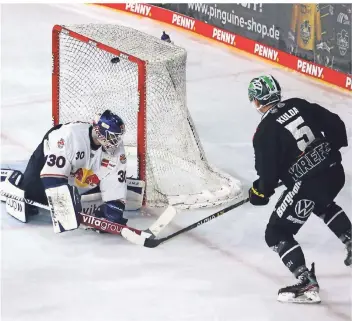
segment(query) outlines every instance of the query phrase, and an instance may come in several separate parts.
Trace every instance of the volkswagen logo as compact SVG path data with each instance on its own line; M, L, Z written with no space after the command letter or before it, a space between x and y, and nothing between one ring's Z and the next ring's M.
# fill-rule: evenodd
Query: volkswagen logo
M295 207L295 211L298 217L301 218L306 218L310 215L314 208L315 204L313 201L305 199L302 199L297 203Z

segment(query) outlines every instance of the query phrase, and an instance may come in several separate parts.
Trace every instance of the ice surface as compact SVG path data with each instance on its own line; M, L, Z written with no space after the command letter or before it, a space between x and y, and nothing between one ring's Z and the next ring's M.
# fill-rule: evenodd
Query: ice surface
M346 321L351 319L351 272L343 264L344 253L342 245L316 217L311 217L297 237L303 248L308 262L315 261L321 288L322 304L318 306L284 305L275 301L278 288L295 281L274 253L268 249L264 241L265 226L280 191L277 191L269 205L260 209L247 204L201 227L155 249L140 248L114 236L96 234L80 230L60 235L54 235L48 214L42 213L27 224L22 224L6 214L1 204L2 275L2 321L110 320L127 321L309 321ZM171 39L188 50L188 106L193 117L209 161L238 178L247 187L256 176L253 167L253 154L251 142L259 117L247 103L247 86L250 79L262 73L271 73L281 82L285 97L300 96L323 105L340 115L347 124L350 139L352 135L352 95L341 93L297 75L261 62L253 58L150 20L87 5L23 5L2 5L2 44L1 164L21 168L51 125L51 29L54 24L101 23L115 23L133 27L159 37L164 29L171 34ZM337 200L351 217L352 151L346 147L343 151L346 171L346 185ZM212 209L180 213L166 234L210 214ZM147 227L154 219L130 214L133 226Z

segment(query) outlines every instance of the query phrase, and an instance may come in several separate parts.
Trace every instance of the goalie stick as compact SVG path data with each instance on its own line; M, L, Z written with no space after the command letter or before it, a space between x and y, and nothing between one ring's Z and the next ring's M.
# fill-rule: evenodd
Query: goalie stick
M130 230L126 228L122 228L121 234L124 238L133 243L138 245L142 245L149 248L154 248L163 243L181 234L191 230L212 220L250 201L248 197L246 199L231 205L217 212L182 229L165 237L158 239L152 238L147 238L143 235L139 235ZM277 187L284 185L281 181Z
M147 238L148 237L156 237L161 231L173 218L176 214L176 210L170 205L162 214L155 223L154 223L145 231L112 222L83 213L79 213L80 221L82 224L95 229L112 234L121 234L122 228L133 230L135 235L142 235ZM43 204L38 202L33 201L29 199L18 197L2 190L1 191L1 196L23 202L27 204L48 210L50 210L49 206Z
M176 232L169 235L169 236L158 239L150 237L146 237L143 235L139 235L135 233L127 228L122 228L121 234L124 238L132 243L139 245L142 245L149 248L154 248L163 243L181 234L191 230L210 221L243 204L249 201L248 197L247 199L243 200L239 202L229 206L213 214L209 215L209 216L190 225Z

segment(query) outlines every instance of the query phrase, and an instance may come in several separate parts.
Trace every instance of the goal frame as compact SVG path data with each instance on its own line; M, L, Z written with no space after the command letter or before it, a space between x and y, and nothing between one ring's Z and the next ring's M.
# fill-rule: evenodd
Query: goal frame
M147 118L146 89L146 62L132 55L126 53L85 36L84 36L59 25L55 25L52 30L52 118L53 126L58 125L60 121L59 117L60 113L59 106L60 80L60 33L64 33L69 36L83 42L87 43L112 54L119 57L121 59L126 59L138 65L138 82L137 86L138 90L139 102L137 117L137 163L138 179L143 180L147 186L148 185L146 171L147 143L146 134L147 126L146 122ZM143 205L146 205L146 187L143 199Z
M131 121L131 141L137 161L135 168L137 178L144 181L146 185L143 197L143 205L162 207L169 204L181 209L188 209L217 206L238 198L242 193L241 183L237 179L208 163L186 102L186 67L187 53L184 48L165 43L161 40L132 28L115 25L55 25L52 30L52 125L77 120L89 121L95 111L113 104L130 102L119 111ZM118 81L125 79L124 66L132 66L133 79L128 86ZM107 85L114 88L118 83L120 87L117 92L112 91L108 97L96 100ZM119 58L122 69L116 66L116 70L105 64L114 57ZM107 83L100 85L90 84L93 79L106 79ZM71 98L86 92L86 84L88 89L87 95L77 102ZM89 66L94 63L92 78L89 69L81 67L83 62ZM107 61L95 60L101 56L108 57ZM130 35L127 42L124 42L126 33ZM155 135L155 129L163 135ZM116 92L121 94L113 98ZM130 142L126 136L125 143ZM78 81L72 84L73 79ZM133 42L132 47L129 38ZM149 42L139 43L145 40ZM92 57L87 53L93 53Z

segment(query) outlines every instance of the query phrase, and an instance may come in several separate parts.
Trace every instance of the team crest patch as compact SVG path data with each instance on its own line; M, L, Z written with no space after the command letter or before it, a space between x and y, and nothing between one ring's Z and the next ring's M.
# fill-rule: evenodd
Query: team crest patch
M127 160L125 154L121 154L120 157L120 162L123 164L125 164Z
M57 144L58 148L62 149L64 147L65 143L64 139L61 138L58 142Z
M103 160L102 158L101 165L103 167L108 167L109 163L109 160L104 158Z

